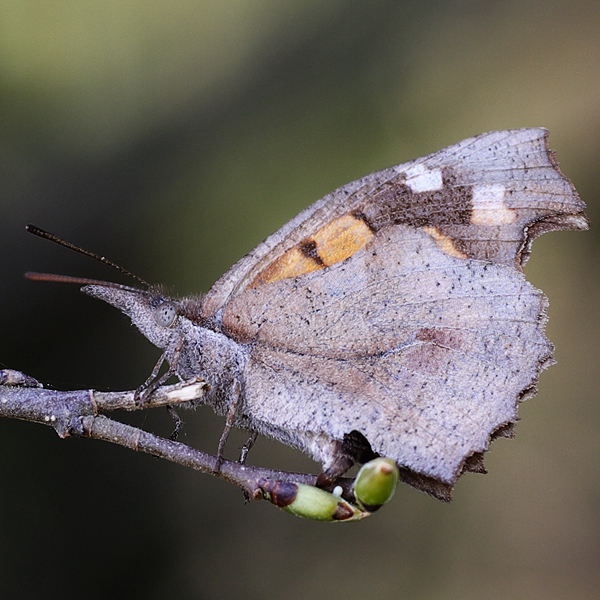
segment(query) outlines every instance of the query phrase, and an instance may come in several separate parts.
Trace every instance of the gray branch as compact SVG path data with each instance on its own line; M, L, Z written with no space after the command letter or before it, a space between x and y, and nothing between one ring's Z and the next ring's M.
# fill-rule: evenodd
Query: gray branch
M62 439L70 436L99 439L153 455L225 480L241 488L248 498L259 499L263 497L260 483L266 480L299 483L315 485L316 475L285 472L261 468L223 459L217 472L217 457L194 449L184 444L161 437L111 419L101 413L117 410L135 410L167 406L174 406L201 398L205 392L206 382L199 378L178 384L162 387L153 392L141 408L134 400L134 392L98 392L93 390L59 391L45 389L33 378L18 371L7 369L0 371L0 417L19 419L52 427ZM343 487L345 493L351 489L351 479L335 482Z

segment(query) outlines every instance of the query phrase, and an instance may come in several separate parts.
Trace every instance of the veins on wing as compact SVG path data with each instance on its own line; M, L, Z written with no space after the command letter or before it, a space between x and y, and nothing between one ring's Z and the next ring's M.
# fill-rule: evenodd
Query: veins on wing
M522 291L495 293L486 290L482 293L476 294L470 293L462 295L447 296L442 298L395 302L386 301L385 307L387 311L404 312L411 308L418 308L430 304L434 306L438 305L444 313L444 304L464 300L484 300L504 298L509 299L522 297L526 295L530 295L537 298L536 294L526 294ZM336 306L342 303L351 305L356 304L348 300L379 284L373 283L349 293L342 298L335 298L329 303L312 310L306 313L312 316L317 315L323 311L332 315L325 327L319 329L317 333L324 333L336 326L344 319L360 319L364 317L363 312L353 312L344 308L335 311ZM500 321L505 320L512 321L512 319L495 318L494 321Z
M458 346L452 346L445 344L435 337L418 339L417 334L431 330L442 332L463 334L467 332L474 333L480 332L480 327L475 326L471 327L442 325L433 327L425 323L419 324L414 323L414 334L408 339L394 346L375 352L366 352L360 354L351 348L338 347L335 351L340 352L348 350L355 352L349 357L333 356L325 351L327 347L320 351L313 347L305 349L275 346L263 341L253 342L258 346L267 347L284 352L304 357L337 361L354 365L356 361L364 361L382 359L401 353L410 348L421 345L429 345L441 348L456 355L457 357L464 356L481 364L489 365L497 362L498 358L485 352L465 349ZM494 318L492 322L500 322L519 323L531 327L535 330L539 331L539 319ZM528 343L529 347L546 348L548 343L540 330L542 338L540 342L530 339ZM503 333L503 339L517 341L523 338L518 332L513 334ZM513 363L518 362L518 357L506 356L507 363ZM328 328L316 332L316 337L325 332ZM443 382L441 375L438 379ZM436 378L432 375L432 379Z
M381 397L400 398L402 392L396 388L390 386L370 371L366 370L369 365L361 366L357 359L345 359L321 357L330 360L344 364L372 382L388 395ZM424 408L405 395L401 399L404 404L419 414L419 418L427 421L439 427L440 423L437 419L427 418ZM464 394L442 379L430 376L426 379L427 383L437 384L451 391L453 397L464 398ZM387 415L391 418L397 417L397 411L376 397L371 397L370 401L377 405L383 414ZM479 428L480 424L472 417L466 413L461 417ZM284 350L280 351L305 357L313 358L313 354ZM301 369L294 369L289 372L304 380L305 376ZM260 359L262 366L276 372L280 370ZM390 380L398 380L396 374L383 367L384 371L389 375ZM454 427L450 424L443 423L442 426L448 431L453 431ZM318 398L318 389L311 396ZM405 368L406 373L418 373ZM333 386L340 385L330 381ZM438 438L434 435L434 439Z

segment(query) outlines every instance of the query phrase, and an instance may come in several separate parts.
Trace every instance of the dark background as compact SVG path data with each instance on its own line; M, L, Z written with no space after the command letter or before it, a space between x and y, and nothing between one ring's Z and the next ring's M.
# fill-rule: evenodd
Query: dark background
M159 354L113 309L80 294L75 286L26 282L21 275L28 269L127 281L109 269L24 233L29 221L110 258L152 282L161 282L181 295L205 291L232 263L306 206L333 189L370 172L426 154L480 132L503 128L546 126L563 169L588 204L592 224L598 223L600 198L600 3L591 0L521 1L351 1L64 1L4 0L0 28L0 365L25 371L54 388L134 389L146 378ZM321 524L293 518L262 502L244 505L239 491L213 478L121 448L88 440L61 440L47 427L0 420L0 594L1 598L299 598L596 599L600 585L600 421L598 401L599 238L594 228L589 233L554 233L537 240L526 275L550 297L549 337L556 343L558 364L542 375L539 396L523 405L515 441L498 440L487 458L488 476L466 475L448 506L402 485L391 505L359 524ZM187 414L183 441L214 452L222 423L206 409ZM317 471L319 467L288 449L262 439L249 458L256 464ZM165 413L130 415L135 425L167 434L171 425Z

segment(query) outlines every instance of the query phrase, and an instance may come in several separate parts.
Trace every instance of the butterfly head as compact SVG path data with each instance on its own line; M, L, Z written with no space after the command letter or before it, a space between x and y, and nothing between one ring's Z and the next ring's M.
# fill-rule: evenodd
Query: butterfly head
M119 309L131 319L132 324L136 326L147 339L160 348L164 348L168 346L176 333L182 310L177 301L166 296L157 289L142 290L116 284L105 284L100 282L82 287L81 291L93 297L104 301Z

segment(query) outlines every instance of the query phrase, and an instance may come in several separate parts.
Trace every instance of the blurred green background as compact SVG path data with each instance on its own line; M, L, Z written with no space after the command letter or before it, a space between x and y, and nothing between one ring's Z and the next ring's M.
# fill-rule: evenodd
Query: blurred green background
M6 0L0 1L0 365L20 369L55 388L135 389L146 378L159 354L113 309L81 295L75 287L24 281L22 273L31 270L123 280L107 268L24 233L29 221L115 260L145 279L163 283L180 295L206 291L219 275L266 236L323 194L370 172L426 154L475 134L501 128L546 126L565 173L574 181L596 224L600 210L600 3L593 0L474 1L232 0L226 1ZM465 475L448 506L403 485L391 505L359 524L320 524L293 518L262 502L245 505L238 490L217 480L150 457L89 440L60 440L50 429L14 421L0 420L0 598L289 598L597 599L600 587L599 255L599 238L594 228L588 233L554 233L537 240L526 275L550 297L549 337L556 343L558 364L542 375L539 396L523 405L515 441L497 440L487 460L488 476ZM222 424L207 408L187 414L182 441L214 452ZM319 467L288 449L262 439L249 457L254 464L317 471ZM128 416L135 425L168 434L170 421L163 412ZM228 445L231 456L245 436L239 435Z

